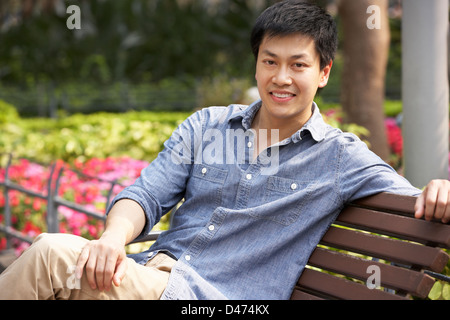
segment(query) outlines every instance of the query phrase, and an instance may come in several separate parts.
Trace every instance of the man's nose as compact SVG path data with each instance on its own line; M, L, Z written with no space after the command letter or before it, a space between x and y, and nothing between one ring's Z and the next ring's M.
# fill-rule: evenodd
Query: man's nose
M274 84L281 86L291 85L292 83L292 78L289 72L288 68L284 67L279 67L281 68L278 68L272 80Z

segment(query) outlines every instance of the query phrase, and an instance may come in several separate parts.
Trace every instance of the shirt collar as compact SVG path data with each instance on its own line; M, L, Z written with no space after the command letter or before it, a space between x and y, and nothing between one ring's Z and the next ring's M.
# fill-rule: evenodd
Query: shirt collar
M313 112L311 117L303 127L294 134L291 138L294 143L301 141L306 131L310 132L313 139L318 142L322 141L325 137L327 125L324 121L317 104L313 101ZM241 110L233 114L229 119L229 121L239 118L243 119L242 120L242 125L246 131L247 130L251 129L251 125L254 118L256 114L259 110L262 104L262 100L258 100L253 103L247 107L243 107Z

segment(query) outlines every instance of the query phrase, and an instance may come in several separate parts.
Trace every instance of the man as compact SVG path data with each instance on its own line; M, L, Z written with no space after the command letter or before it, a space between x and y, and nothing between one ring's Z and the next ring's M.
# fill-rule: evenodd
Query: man
M432 181L422 194L375 155L354 135L344 133L325 124L313 100L318 88L326 87L337 45L336 27L331 17L318 7L298 1L282 1L267 9L258 19L252 34L252 46L256 59L256 78L261 99L249 106L235 105L203 109L189 117L173 134L156 160L144 169L140 178L116 197L109 212L105 232L99 240L90 241L67 235L42 235L0 278L0 298L42 298L211 299L288 299L296 281L317 244L346 202L385 191L418 196L416 217L439 218L445 223L450 221L449 182L442 180ZM130 258L126 257L124 246L132 240L147 235L157 221L183 199L183 204L173 213L171 229L163 234L149 250Z

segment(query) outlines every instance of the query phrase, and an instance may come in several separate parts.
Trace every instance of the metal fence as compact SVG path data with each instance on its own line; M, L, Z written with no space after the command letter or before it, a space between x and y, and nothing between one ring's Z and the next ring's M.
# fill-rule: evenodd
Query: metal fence
M7 159L4 171L4 179L0 183L0 187L3 187L4 201L3 213L4 217L3 222L0 226L0 233L6 234L7 244L7 249L11 248L13 238L30 243L34 240L12 227L12 207L10 202L9 191L14 190L32 197L43 199L47 201L46 223L47 227L47 232L52 233L56 233L60 231L59 224L58 209L61 205L94 218L102 221L106 221L106 215L89 210L81 205L63 198L58 195L62 175L65 170L69 170L79 175L94 179L100 182L109 183L110 187L108 194L106 198L105 209L107 208L111 200L114 187L121 184L116 181L109 181L95 177L91 177L66 166L59 166L55 163L49 165L50 172L45 190L39 192L28 189L10 179L10 173L13 157L11 154L6 154Z
M125 83L118 83L110 86L74 85L60 88L51 83L38 83L34 86L22 88L0 84L0 99L5 101L15 106L20 115L30 117L35 116L57 118L60 111L64 114L89 113L104 111L109 112L144 111L190 111L198 107L197 95L194 88L190 88L182 84L172 83L164 87L147 84L133 85Z

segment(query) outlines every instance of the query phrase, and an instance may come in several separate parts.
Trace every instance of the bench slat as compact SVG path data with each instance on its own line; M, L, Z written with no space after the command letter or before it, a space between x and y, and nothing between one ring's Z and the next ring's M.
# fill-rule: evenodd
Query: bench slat
M400 290L409 292L414 296L421 298L426 298L434 283L434 279L423 273L400 267L364 259L338 252L322 248L316 248L309 260L308 264L312 266L327 270L333 272L351 277L365 282L372 273L367 273L368 266L375 265L380 268L380 275L381 286L396 290Z
M379 290L372 290L363 285L346 279L340 278L321 272L310 269L305 269L297 284L299 288L296 290L304 290L311 294L317 293L320 296L330 297L335 299L354 300L403 300L407 298Z
M447 263L449 256L444 252L438 248L428 247L417 244L378 236L371 234L336 227L332 226L327 232L321 240L321 244L358 253L369 256L387 260L391 262L408 265L415 268L419 267L420 269L425 268L437 272L442 272Z
M400 195L389 193L380 193L365 198L359 199L355 201L350 204L352 206L358 206L380 210L384 212L394 212L402 214L406 214L411 216L414 215L414 206L417 198L412 196L408 196Z
M450 225L444 225L441 223L422 220L409 217L374 211L369 209L354 207L346 207L340 214L337 220L339 224L350 226L357 226L357 228L372 232L380 233L426 244L431 243L443 247L450 248Z
M323 298L307 293L302 291L297 288L295 288L291 296L290 300L324 300Z

